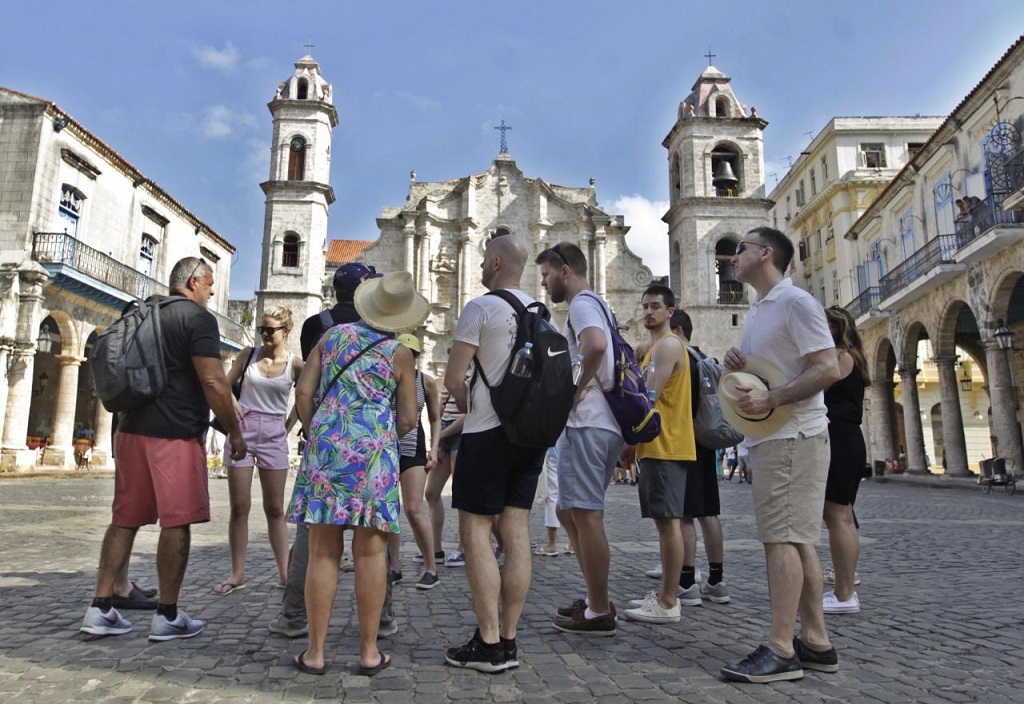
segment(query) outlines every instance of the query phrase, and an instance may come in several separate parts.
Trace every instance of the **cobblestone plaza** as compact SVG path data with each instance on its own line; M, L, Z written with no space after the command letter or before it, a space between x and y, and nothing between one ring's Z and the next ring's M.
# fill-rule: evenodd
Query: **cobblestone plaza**
M722 483L727 579L734 600L732 604L685 608L681 624L653 626L622 620L615 638L589 639L557 633L550 623L554 609L583 594L582 578L572 556L535 557L533 583L519 635L520 668L494 676L444 666L443 649L468 638L476 622L463 569L440 569L441 585L427 593L411 588L417 576L411 537L406 538L403 553L405 581L396 587L394 603L402 629L382 644L394 657L394 666L372 679L353 675L358 647L351 574L343 574L328 640L329 670L324 678L300 673L290 663L306 644L269 633L266 625L277 613L280 599L261 515L251 517L247 588L222 598L210 590L228 568L226 481L211 480L214 520L193 529L192 555L180 602L192 615L208 622L205 632L191 640L162 643L147 642L149 612L125 612L137 627L126 636L92 638L77 632L90 599L102 535L108 521L113 482L109 475L81 477L32 477L0 480L0 614L0 702L264 702L324 700L417 704L454 700L497 702L1022 702L1020 650L1024 610L1018 597L1023 559L1021 498L936 478L863 484L858 505L863 545L860 564L862 613L827 617L842 669L835 675L808 672L802 681L762 685L724 683L717 675L720 665L736 661L761 641L768 629L768 599L762 550L756 541L749 485ZM614 485L608 491L607 527L612 549L611 593L620 608L656 585L642 573L658 562L656 534L652 522L640 520L635 487ZM155 586L156 528L141 529L131 569L132 578ZM542 535L543 510L533 511L531 525L535 541ZM450 515L445 534L453 540L456 520ZM698 566L706 570L706 559L699 548Z

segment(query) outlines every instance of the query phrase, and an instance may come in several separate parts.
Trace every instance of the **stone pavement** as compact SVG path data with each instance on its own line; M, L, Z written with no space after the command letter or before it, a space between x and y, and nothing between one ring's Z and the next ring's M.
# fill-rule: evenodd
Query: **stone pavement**
M1019 598L1024 554L1024 498L998 491L987 496L969 485L945 491L903 482L864 482L858 504L864 547L860 565L862 613L828 617L842 670L834 676L810 672L802 681L762 686L726 683L717 678L720 665L740 659L766 635L768 614L763 555L755 540L749 485L722 484L726 549L726 578L734 596L733 604L685 608L681 624L658 627L622 621L616 638L586 639L559 633L550 626L551 610L582 594L582 580L571 556L536 557L534 581L519 635L520 669L492 676L443 666L443 648L467 640L475 624L463 569L441 569L441 584L431 592L416 591L412 541L407 539L404 582L395 589L401 632L384 642L395 664L372 680L351 674L358 653L350 574L342 577L328 644L331 667L323 678L297 672L289 662L305 645L268 632L267 624L277 613L279 600L261 516L252 516L247 589L219 598L209 589L228 574L226 481L211 481L215 520L194 529L192 558L180 603L193 615L208 621L207 631L192 640L155 644L147 642L149 612L135 612L136 630L125 636L92 638L77 631L90 598L101 537L108 519L112 482L108 476L0 478L0 702L271 702L319 699L402 704L455 700L497 702L1001 702L1024 701L1020 656L1024 611ZM612 593L620 608L655 585L641 573L658 562L654 526L638 517L635 487L613 486L609 489L608 530L612 545ZM131 571L133 577L153 585L156 529L141 530ZM532 513L534 536L541 536L542 510ZM448 520L447 534L454 537L454 520Z

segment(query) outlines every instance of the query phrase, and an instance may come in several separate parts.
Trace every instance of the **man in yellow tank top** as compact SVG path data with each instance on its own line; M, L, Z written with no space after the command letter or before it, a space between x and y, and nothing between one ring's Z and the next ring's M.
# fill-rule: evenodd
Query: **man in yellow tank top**
M650 335L650 348L641 360L642 367L648 372L646 380L649 392L653 390L662 422L662 431L654 441L637 445L635 451L640 463L639 495L642 517L653 519L658 530L662 572L660 589L630 603L635 607L624 612L627 619L657 624L679 622L680 608L677 590L684 554L683 525L687 471L695 471L696 445L693 433L690 366L684 342L670 330L669 321L675 309L675 296L669 287L656 284L647 288L642 297L643 322Z

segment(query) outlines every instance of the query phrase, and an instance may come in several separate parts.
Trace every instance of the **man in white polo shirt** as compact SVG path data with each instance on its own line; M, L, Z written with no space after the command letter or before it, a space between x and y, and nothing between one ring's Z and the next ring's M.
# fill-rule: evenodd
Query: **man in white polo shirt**
M754 417L791 404L790 419L769 436L748 439L750 465L758 470L753 489L758 536L765 548L772 617L768 643L757 648L741 662L720 669L725 679L758 683L802 678L804 668L827 672L838 671L838 660L826 629L821 598L821 568L817 553L829 458L829 446L823 390L840 378L835 349L822 305L785 276L794 254L792 242L779 230L763 227L749 231L738 245L732 261L737 279L754 287L758 295L748 314L739 348L729 349L723 361L728 370L743 371L749 356L756 355L775 365L787 382L772 388L735 387L742 395L736 405L744 417ZM793 638L798 611L801 623L801 637Z

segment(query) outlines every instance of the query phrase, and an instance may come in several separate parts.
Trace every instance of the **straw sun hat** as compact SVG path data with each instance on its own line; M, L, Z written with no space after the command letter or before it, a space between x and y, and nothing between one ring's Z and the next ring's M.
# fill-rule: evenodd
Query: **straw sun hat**
M429 302L421 295L415 292L411 275L405 271L384 274L381 278L367 279L356 289L353 302L357 311L365 323L379 330L387 332L401 332L413 330L423 323L429 313Z
M776 432L784 426L791 416L792 406L788 405L776 407L763 414L749 415L739 409L738 402L746 392L740 391L737 387L767 390L784 385L788 380L780 369L768 360L757 356L747 356L745 368L740 371L727 371L721 376L718 392L724 419L747 438L762 439Z

